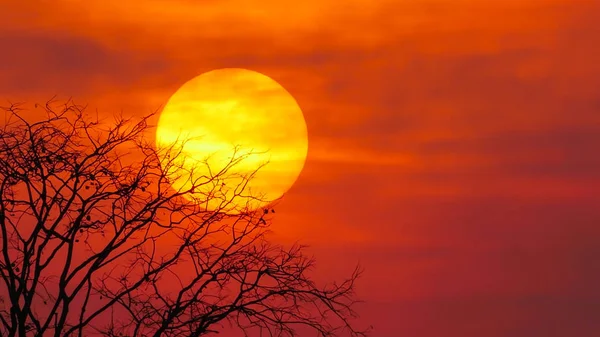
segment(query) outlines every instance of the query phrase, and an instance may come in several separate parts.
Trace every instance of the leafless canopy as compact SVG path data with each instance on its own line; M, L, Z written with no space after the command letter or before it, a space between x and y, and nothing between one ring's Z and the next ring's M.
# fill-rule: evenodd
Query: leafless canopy
M216 199L231 167L244 155L235 156L226 168L195 182L189 190L174 191L169 182L174 179L160 163L175 149L157 149L145 140L150 116L136 120L116 117L109 123L90 117L83 108L69 101L63 105L51 103L25 111L18 104L3 108L4 117L0 137L0 336L201 336L237 327L246 335L275 336L315 335L322 336L361 336L365 333L354 329L349 320L353 317L354 285L359 273L358 269L343 282L317 286L309 274L315 260L306 256L301 246L285 247L269 242L265 235L273 215L269 208L232 214L223 211L231 200L222 200L222 209L210 210L184 195ZM208 186L213 186L209 192L199 196L194 189ZM29 117L33 112L44 117L33 122ZM176 165L175 160L163 165Z

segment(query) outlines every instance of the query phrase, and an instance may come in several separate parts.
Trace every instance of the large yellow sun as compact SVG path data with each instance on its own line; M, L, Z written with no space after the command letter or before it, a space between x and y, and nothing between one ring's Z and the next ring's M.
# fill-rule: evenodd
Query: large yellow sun
M304 165L308 147L307 127L301 110L293 96L274 80L258 72L235 68L225 68L211 71L200 75L185 83L171 96L160 115L156 132L156 145L162 155L161 162L164 171L172 177L171 184L176 191L194 191L183 195L210 209L230 213L260 208L279 198L294 184Z

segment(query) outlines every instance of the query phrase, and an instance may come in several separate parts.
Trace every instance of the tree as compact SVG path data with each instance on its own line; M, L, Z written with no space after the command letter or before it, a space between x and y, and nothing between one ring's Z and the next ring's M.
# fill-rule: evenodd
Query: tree
M273 214L268 209L248 210L234 214L223 211L232 200L222 200L223 209L209 210L196 200L195 188L214 186L212 192L199 195L208 198L218 198L217 190L227 178L229 170L249 153L234 155L227 167L202 181L196 180L189 190L175 191L170 186L172 168L177 148L157 149L146 140L150 115L136 120L117 116L111 124L89 116L84 108L70 101L60 105L53 102L35 107L44 114L43 120L26 120L23 105L14 104L6 108L0 138L0 336L201 336L219 331L225 323L241 328L245 334L254 331L262 336L295 336L301 327L315 331L319 336L365 335L352 326L355 282L361 271L357 268L345 281L318 287L309 275L315 261L305 255L303 246L284 247L270 242L266 236Z

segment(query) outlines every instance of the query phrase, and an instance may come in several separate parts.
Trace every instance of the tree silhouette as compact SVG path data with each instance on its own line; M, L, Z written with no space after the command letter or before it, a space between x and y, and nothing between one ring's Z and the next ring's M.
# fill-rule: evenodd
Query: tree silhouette
M45 116L37 121L25 118L30 112L17 103L3 109L5 116L0 136L0 336L200 336L218 332L228 325L241 328L246 336L253 333L262 336L295 336L300 331L313 330L318 336L364 336L365 332L355 329L352 324L355 282L360 273L358 268L344 282L318 286L309 275L315 260L306 256L301 246L285 247L269 242L266 236L273 211L263 209L232 213L225 211L232 202L218 193L235 164L250 154L236 152L226 167L210 176L196 179L189 190L177 191L171 188L170 181L181 178L164 172L176 172L178 148L156 149L144 136L151 128L147 125L151 115L137 120L117 116L109 123L90 117L84 108L70 101L60 105L51 102L35 108ZM208 210L200 198L223 198L220 209ZM244 186L238 186L240 197Z

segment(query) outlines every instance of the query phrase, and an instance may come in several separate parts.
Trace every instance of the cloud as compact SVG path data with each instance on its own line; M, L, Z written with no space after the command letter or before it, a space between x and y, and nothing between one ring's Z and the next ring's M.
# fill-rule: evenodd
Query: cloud
M520 337L539 336L560 337L571 335L586 337L592 337L600 327L593 313L598 309L597 300L585 297L538 296L520 297L473 296L464 298L459 297L394 301L367 302L362 306L361 317L375 326L373 334L382 337L398 337L399 330L405 337L434 336L442 335L450 337L479 336L502 337L509 336Z
M164 64L162 60L142 55L137 55L121 51L116 51L108 49L91 40L81 38L41 32L5 32L0 32L0 45L5 46L0 56L0 92L7 98L12 95L32 95L36 93L44 93L50 97L55 94L80 97L87 96L91 93L100 94L104 91L126 86L131 86L149 73L163 70Z

